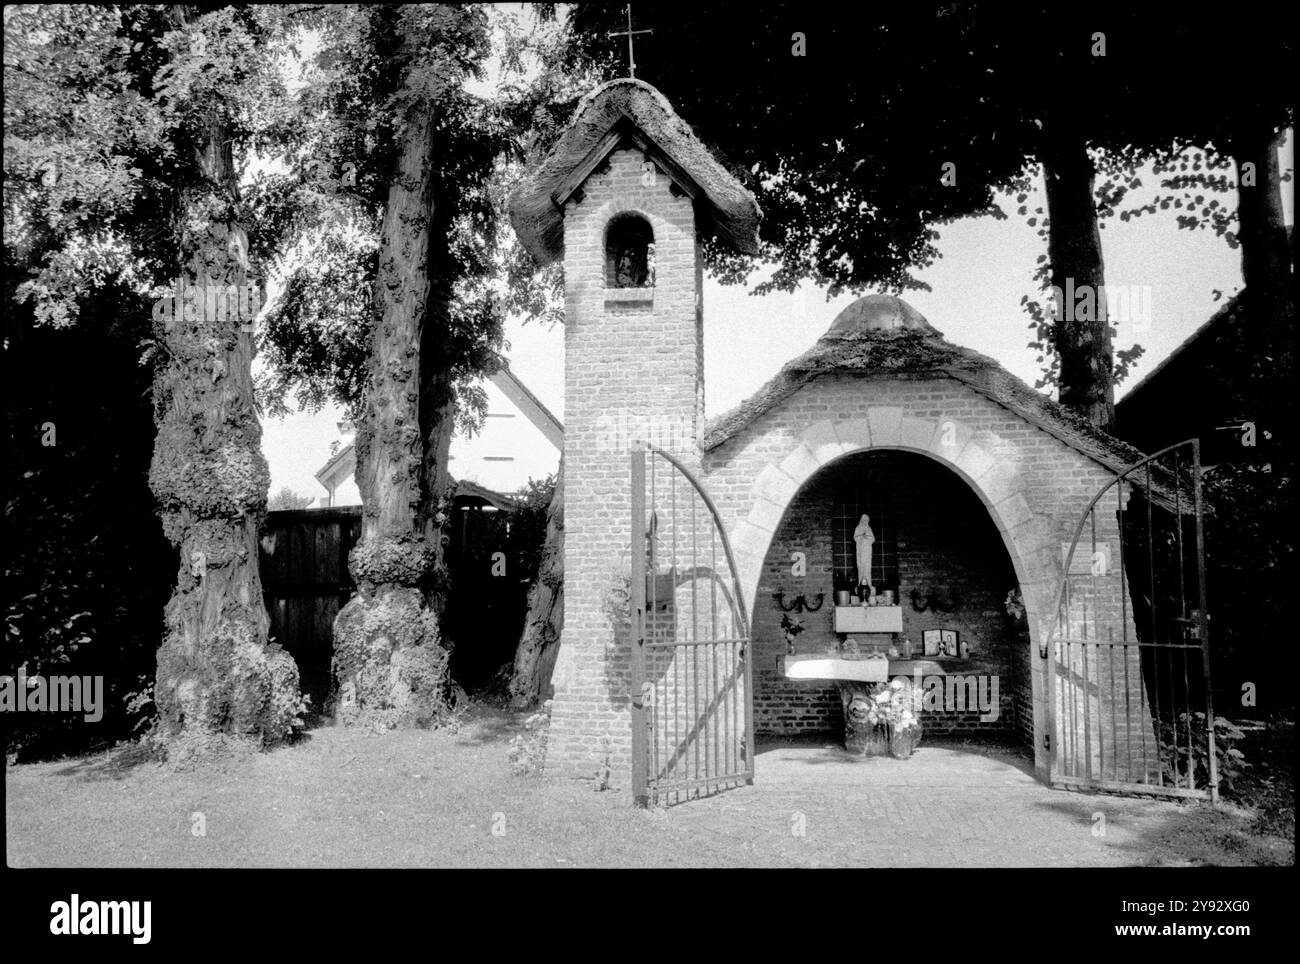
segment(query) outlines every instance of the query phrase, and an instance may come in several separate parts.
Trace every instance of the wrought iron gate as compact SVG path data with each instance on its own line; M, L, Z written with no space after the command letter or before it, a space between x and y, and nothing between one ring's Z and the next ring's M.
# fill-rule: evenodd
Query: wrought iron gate
M1053 785L1177 796L1219 798L1212 703L1199 440L1192 439L1159 451L1128 468L1098 492L1085 511L1064 554L1064 574L1058 596L1055 627L1041 654L1047 659L1049 749Z
M632 487L630 625L632 685L632 777L634 798L639 805L671 804L754 781L752 667L749 622L734 557L716 506L691 472L674 457L652 445L634 445L630 458Z

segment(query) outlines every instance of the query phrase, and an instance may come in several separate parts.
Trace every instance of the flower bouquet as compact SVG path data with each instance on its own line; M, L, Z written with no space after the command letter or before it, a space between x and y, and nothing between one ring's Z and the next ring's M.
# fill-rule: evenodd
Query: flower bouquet
M866 722L875 727L883 727L888 737L891 756L901 759L907 759L920 741L921 731L919 712L911 684L905 678L897 677L886 684L880 684L868 698Z
M783 614L780 626L783 632L786 643L786 651L788 655L793 655L796 651L795 641L800 634L805 631L805 627L801 623L796 620L792 620L788 614Z

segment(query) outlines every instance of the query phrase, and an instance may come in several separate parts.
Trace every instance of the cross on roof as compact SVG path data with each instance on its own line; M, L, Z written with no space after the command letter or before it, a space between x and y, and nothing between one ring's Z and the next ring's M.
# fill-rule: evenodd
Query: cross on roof
M606 35L611 38L626 36L628 40L629 77L635 78L635 66L633 50L633 35L653 33L653 29L633 30L632 26L631 3L626 5L627 21L627 30L619 32L610 32Z

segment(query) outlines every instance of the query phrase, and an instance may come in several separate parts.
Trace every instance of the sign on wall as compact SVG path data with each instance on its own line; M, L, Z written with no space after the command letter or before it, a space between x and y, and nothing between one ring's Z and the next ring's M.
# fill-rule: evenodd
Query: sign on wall
M1109 574L1111 566L1111 554L1109 542L1098 542L1094 547L1089 540L1081 537L1069 565L1069 575L1092 575L1101 576ZM1070 549L1070 543L1062 542L1061 547L1061 558L1063 567Z

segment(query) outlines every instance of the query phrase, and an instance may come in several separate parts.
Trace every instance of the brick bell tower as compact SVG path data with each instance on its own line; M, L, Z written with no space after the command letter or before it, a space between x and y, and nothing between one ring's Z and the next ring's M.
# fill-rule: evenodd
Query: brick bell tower
M635 79L617 79L585 96L552 152L510 197L510 216L520 240L541 265L563 260L565 290L564 625L553 677L555 691L546 771L589 778L608 763L614 781L626 788L630 764L630 652L616 611L630 566L630 507L629 448L635 438L653 442L693 467L698 466L704 398L703 369L702 238L713 237L744 253L757 253L760 212L755 199L710 154L656 88Z

